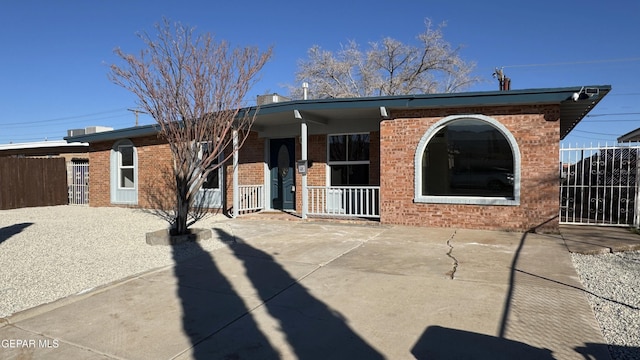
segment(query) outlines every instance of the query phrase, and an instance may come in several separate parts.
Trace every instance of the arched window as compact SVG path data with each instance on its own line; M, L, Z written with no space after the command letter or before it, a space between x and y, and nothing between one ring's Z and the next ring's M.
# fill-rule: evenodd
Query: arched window
M514 137L504 126L494 119L483 115L458 115L447 117L433 125L425 134L418 145L415 156L415 202L499 205L518 205L520 194L520 152Z
M138 184L137 157L137 150L131 141L125 139L117 142L112 146L110 157L110 176L111 202L115 204L137 204Z

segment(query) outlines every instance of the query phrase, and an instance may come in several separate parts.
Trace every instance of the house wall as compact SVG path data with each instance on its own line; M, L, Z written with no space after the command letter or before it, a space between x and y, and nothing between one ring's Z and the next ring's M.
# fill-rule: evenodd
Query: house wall
M393 120L381 121L380 142L381 223L422 226L457 227L484 229L525 230L540 226L543 231L558 231L559 188L558 184L559 120L560 106L545 105L545 106L473 108L418 110L393 112ZM502 206L414 203L414 181L415 177L414 158L418 143L429 128L444 117L458 114L480 114L492 117L506 127L516 139L521 153L521 189L519 206L506 205Z
M138 202L137 207L148 208L167 208L173 199L171 171L172 158L168 144L154 135L152 136L130 139L136 148L138 159ZM90 185L90 206L96 207L107 206L120 206L111 204L110 195L110 153L115 141L92 143L89 159L91 165L89 181Z
M259 185L264 183L265 138L259 138L257 132L250 132L239 152L238 163L238 181L239 185ZM223 200L225 210L230 213L233 206L233 160L230 158L225 167L225 199ZM230 148L225 150L225 154L230 154L233 149Z
M308 135L307 151L308 161L309 159L312 165L308 168L307 181L308 186L326 186L327 160L327 135ZM296 211L301 214L302 208L302 177L295 168L296 195ZM295 151L296 153L296 160L301 159L301 144L298 137L296 137Z

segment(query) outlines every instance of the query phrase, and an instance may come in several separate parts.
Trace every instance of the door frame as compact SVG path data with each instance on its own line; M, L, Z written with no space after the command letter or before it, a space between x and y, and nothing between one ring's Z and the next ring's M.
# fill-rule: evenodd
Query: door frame
M293 163L291 167L293 186L296 187L294 191L292 208L288 209L276 209L278 210L289 211L296 211L297 207L297 197L296 176L295 166L296 152L296 137L285 137L281 138L270 138L265 143L265 177L264 181L265 185L265 208L276 210L273 205L272 188L272 174L270 166L271 166L271 145L273 140L292 140L292 149Z

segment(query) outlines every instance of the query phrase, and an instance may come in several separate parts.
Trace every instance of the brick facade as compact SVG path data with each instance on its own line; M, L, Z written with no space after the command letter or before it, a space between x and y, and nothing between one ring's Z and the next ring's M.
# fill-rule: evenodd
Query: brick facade
M265 139L258 137L257 132L250 132L241 148L238 158L238 181L239 185L258 185L264 183L264 169L265 147ZM233 205L233 190L232 186L233 180L233 162L230 158L228 162L225 166L225 185L224 183L225 197L223 200L225 212L231 213ZM230 154L233 149L227 149L224 154Z
M540 225L547 231L556 231L558 227L559 192L558 181L559 125L559 106L529 106L527 107L504 107L453 109L436 109L417 111L408 111L393 113L394 119L381 122L380 140L381 156L381 223L444 227L458 227L484 229L527 230ZM429 128L444 117L456 114L480 114L489 116L503 124L517 140L521 155L521 190L519 206L499 206L414 203L414 182L415 178L414 157L419 141Z
M169 146L155 135L151 136L129 139L136 148L138 160L138 202L137 207L148 208L168 208L173 200L173 194L171 186L171 169L172 159ZM90 186L90 206L113 206L110 199L110 153L115 143L114 141L92 143L89 159L91 165Z
M381 185L381 223L422 226L455 227L486 229L527 230L542 224L544 230L556 231L558 227L559 189L558 185L559 117L559 105L531 106L505 106L397 111L392 113L393 120L382 120L379 131L370 132L370 185ZM414 198L414 181L415 177L414 158L418 143L431 126L447 116L458 114L480 114L491 117L506 127L515 138L520 149L521 161L520 206L507 205L497 206L415 203ZM138 157L138 206L144 208L165 206L173 200L170 175L171 157L168 145L156 136L129 139L136 146ZM114 142L91 143L90 206L110 206L110 152ZM246 139L239 156L239 185L256 185L265 183L265 153L268 140L253 132ZM308 139L308 157L311 161L307 179L310 186L325 186L327 181L327 135L310 135ZM230 159L224 169L224 210L232 212L232 163ZM296 211L300 213L302 206L302 177L295 171ZM301 150L300 138L296 137L295 144L296 160L300 158Z

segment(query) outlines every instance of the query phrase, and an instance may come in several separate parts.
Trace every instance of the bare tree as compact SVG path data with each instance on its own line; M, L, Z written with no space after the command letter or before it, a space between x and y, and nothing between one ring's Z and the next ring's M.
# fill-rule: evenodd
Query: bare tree
M146 46L138 55L124 53L120 48L114 51L125 63L121 65L112 64L109 77L112 81L134 93L138 98L138 105L152 116L159 126L159 135L168 142L173 158L173 172L175 200L171 214L168 219L173 234L185 234L189 232L188 227L205 216L206 209L195 204L198 191L207 180L211 172L215 171L233 156L233 151L223 151L231 148L233 130L238 130L240 147L248 135L256 113L243 110L245 95L257 79L258 73L271 56L271 48L262 53L256 47L233 48L225 41L216 42L210 33L196 35L193 28L186 27L178 23L172 24L166 19L156 26L157 36L153 37L146 33L138 35Z
M355 41L350 41L336 53L313 46L308 51L308 60L300 61L296 77L297 82L306 82L310 84L309 92L316 98L333 98L378 96L462 91L480 80L471 74L475 64L463 61L459 56L459 48L453 48L443 39L442 24L435 29L431 28L431 22L427 19L425 23L425 31L417 36L419 46L409 45L388 37L379 42L369 43L369 50L363 53ZM293 96L300 98L300 91L297 87L289 86Z

